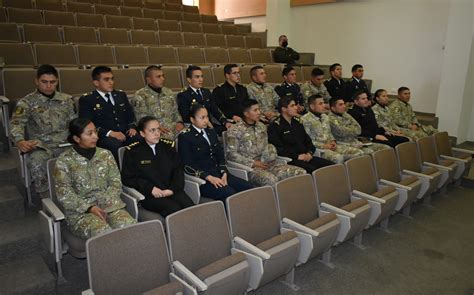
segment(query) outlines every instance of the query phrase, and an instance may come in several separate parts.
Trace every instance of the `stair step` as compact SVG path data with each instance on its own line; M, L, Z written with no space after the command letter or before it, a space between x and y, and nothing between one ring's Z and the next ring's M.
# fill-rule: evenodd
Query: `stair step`
M39 255L36 255L31 257L19 259L11 262L0 265L0 294L19 294L23 295L30 294L55 294L55 285L56 281L54 277L43 260Z
M0 186L4 185L13 184L21 184L22 180L19 171L19 161L17 151L13 150L5 153L0 153Z
M0 193L0 221L8 221L20 218L25 216L24 201L23 197L18 190L16 186L10 185L1 186Z

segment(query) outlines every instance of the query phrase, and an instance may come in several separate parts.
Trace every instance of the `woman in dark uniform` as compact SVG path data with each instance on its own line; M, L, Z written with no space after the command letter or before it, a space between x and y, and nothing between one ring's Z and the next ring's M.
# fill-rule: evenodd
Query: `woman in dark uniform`
M225 163L224 151L218 140L217 134L215 130L207 127L209 120L207 108L199 104L193 104L189 114L192 125L181 133L178 138L179 143L178 148L179 154L185 167L185 172L189 174L206 180L205 184L200 186L200 192L203 197L224 201L228 197L238 192L246 190L253 187L250 183L242 179L233 176L228 173Z
M160 123L155 117L147 116L141 119L138 123L138 129L144 140L128 146L124 155L122 173L122 180L125 185L136 189L146 197L140 202L144 209L156 212L165 217L170 214L194 204L184 191L184 172L174 145L174 141L160 138Z

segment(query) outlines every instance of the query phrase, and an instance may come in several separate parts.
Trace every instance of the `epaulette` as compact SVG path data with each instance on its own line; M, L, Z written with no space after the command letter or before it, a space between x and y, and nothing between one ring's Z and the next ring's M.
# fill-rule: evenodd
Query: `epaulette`
M131 149L139 144L138 140L137 142L134 142L127 146L126 147L127 150L131 150Z
M175 145L175 141L173 140L168 139L164 138L160 138L160 141L170 146L170 147L174 147Z
M295 117L293 117L297 122L302 123L301 118L302 117L297 116Z
M274 121L275 123L279 125L280 124L280 120L281 118L279 115Z
M219 83L218 85L217 83L216 89L217 87L221 87L225 84L223 83Z
M181 132L182 133L186 133L190 131L191 130L188 126L188 128L184 128Z
M87 96L92 94L92 92L87 92L82 95L83 96Z

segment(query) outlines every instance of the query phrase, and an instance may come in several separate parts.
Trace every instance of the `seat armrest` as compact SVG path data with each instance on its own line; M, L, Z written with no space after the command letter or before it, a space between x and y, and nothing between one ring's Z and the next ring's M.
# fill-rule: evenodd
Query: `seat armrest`
M386 202L384 199L375 197L371 195L357 190L353 190L352 192L353 196L362 198L368 200L366 201L371 201L383 204L387 203Z
M270 258L270 254L269 254L264 251L253 245L241 238L237 236L234 239L235 247L238 249L248 252L261 258L266 260Z
M277 159L284 161L285 161L286 165L287 163L292 161L292 159L288 157L278 156L277 155Z
M468 160L467 160L459 158L458 158L444 155L440 155L440 158L448 160L450 160L458 162L468 163L470 161Z
M427 166L436 168L441 170L452 171L452 168L443 166L441 165L436 164L428 162L423 162L423 164Z
M316 148L314 153L313 156L320 157L324 154L324 149L322 149Z
M5 96L0 96L0 100L1 104L9 104L10 100Z
M452 150L456 152L464 153L472 155L474 155L474 151L473 150L469 150L455 147L453 147Z
M123 185L123 191L127 194L133 197L138 201L144 200L145 198L146 197L137 190L133 188Z
M196 290L186 282L173 273L170 273L169 276L171 282L173 282L175 281L180 283L184 287L185 291L184 290L184 295L188 295L197 294Z
M126 204L126 208L127 210L136 221L138 218L138 201L133 197L129 195L124 192L121 193L121 198L124 203Z
M52 217L53 217L54 221L60 221L65 219L65 217L63 213L58 207L51 199L47 198L43 198L42 200L43 210L47 211Z
M343 215L351 218L355 218L356 216L356 215L352 213L339 208L331 205L324 202L323 201L320 205L321 207L337 214Z
M92 295L96 294L90 289L88 289L83 291L82 290L81 295Z
M407 186L397 183L388 180L382 179L380 179L380 183L382 184L391 186L402 189L409 191L413 190L412 189L412 187Z
M206 181L200 178L194 176L188 175L190 174L185 174L185 180L191 181L197 183L198 185L202 185L206 183Z
M310 228L303 225L292 220L287 218L283 218L282 221L282 222L285 227L285 224L288 228L298 232L301 232L312 235L313 236L319 236L319 232L316 231Z
M174 271L177 275L178 277L182 277L186 281L190 282L191 284L192 285L197 287L199 291L203 291L207 290L207 285L201 280L192 272L181 263L181 262L177 261L173 261L172 264Z
M232 167L235 168L247 171L247 172L251 172L254 170L251 167L238 163L231 161L227 161L227 165Z
M429 175L427 175L420 173L409 170L403 169L402 172L408 175L414 176L418 177L427 178L431 180L433 179L433 177Z

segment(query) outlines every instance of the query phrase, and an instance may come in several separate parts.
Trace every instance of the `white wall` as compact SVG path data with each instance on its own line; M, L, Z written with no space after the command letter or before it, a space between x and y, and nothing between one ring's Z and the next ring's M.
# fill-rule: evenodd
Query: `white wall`
M253 32L265 32L266 28L266 17L264 16L258 16L254 17L248 17L238 18L234 19L234 23L239 24L244 24L251 23L252 31Z

